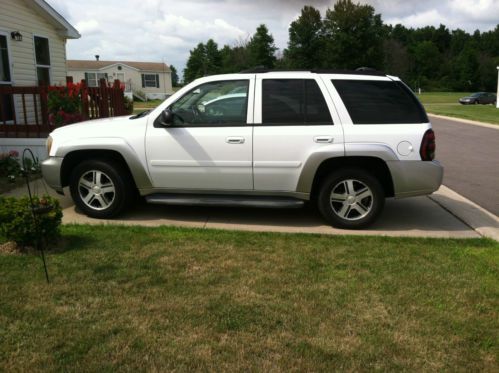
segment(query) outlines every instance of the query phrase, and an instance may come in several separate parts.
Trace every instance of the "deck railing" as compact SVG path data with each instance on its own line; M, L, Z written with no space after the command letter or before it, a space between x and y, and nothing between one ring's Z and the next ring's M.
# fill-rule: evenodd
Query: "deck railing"
M0 84L0 138L12 137L43 138L57 127L49 122L48 91L48 86L12 87ZM87 120L125 115L124 97L120 82L116 80L112 85L101 79L98 87L88 87L85 81L81 80L81 112L83 120Z
M0 137L43 137L55 128L49 124L48 117L47 90L47 86L17 87L13 87L0 85Z

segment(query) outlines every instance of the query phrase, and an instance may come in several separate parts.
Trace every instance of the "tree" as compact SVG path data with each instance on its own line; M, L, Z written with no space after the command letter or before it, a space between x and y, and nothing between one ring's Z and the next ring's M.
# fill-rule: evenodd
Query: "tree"
M456 85L454 88L458 89L462 89L469 91L476 90L480 85L478 53L472 44L467 44L461 52L455 62L455 68L454 72L456 79Z
M326 16L324 22L324 28L326 40L326 58L324 59L325 67L329 67L353 69L364 66L382 69L383 65L383 50L382 46L384 30L380 14L375 14L374 8L369 5L354 4L351 0L339 0L334 6L333 10L329 9L326 12Z
M284 57L288 66L292 68L308 68L310 69L320 67L321 63L321 57L322 47L324 40L322 33L322 23L320 11L311 6L304 6L298 19L292 22L289 28L289 37L288 46L284 53Z
M404 80L408 79L409 75L410 61L410 57L408 53L407 48L399 41L395 39L386 39L383 44L384 54L384 71L389 74L397 76Z
M220 73L222 66L222 62L220 53L217 43L215 43L213 39L209 39L205 46L205 75L211 75Z
M248 40L239 40L237 44L232 47L225 45L220 51L221 58L222 64L222 73L232 73L241 71L247 69L251 67L249 59Z
M416 75L419 77L424 77L430 79L436 78L439 74L439 69L441 65L441 56L439 51L437 47L433 42L429 41L423 41L415 45L411 52L413 59L416 71Z
M262 66L268 68L273 68L275 63L276 59L274 54L277 49L275 46L273 36L269 32L267 28L263 23L256 29L256 33L253 35L248 44L248 50L249 54L250 62L253 67L258 66Z
M172 86L174 87L178 86L178 80L179 80L176 68L172 65L170 65L171 75Z
M204 43L199 43L194 49L190 51L190 55L184 70L184 82L188 83L202 76L206 75L206 49Z

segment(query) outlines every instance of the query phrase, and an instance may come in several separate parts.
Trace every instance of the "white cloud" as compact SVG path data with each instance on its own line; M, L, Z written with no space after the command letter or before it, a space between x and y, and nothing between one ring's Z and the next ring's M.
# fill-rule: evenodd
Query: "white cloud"
M438 10L433 9L423 12L419 13L406 16L407 17L386 19L385 21L386 23L395 24L399 23L405 25L409 27L423 27L428 25L432 25L436 26L440 24L449 25L449 20L444 15L440 14Z
M78 22L75 26L82 36L85 37L85 36L99 32L99 22L94 19L88 19L90 20L86 20Z
M499 0L476 0L471 2L467 0L451 0L449 6L450 10L459 18L465 18L470 21L474 21L478 23L495 23L499 22Z
M92 59L96 53L106 60L121 59L149 61L165 61L176 66L179 71L183 69L191 49L198 43L212 38L221 46L225 44L234 44L252 35L259 24L265 23L274 37L276 45L281 49L286 47L289 26L306 3L319 8L324 16L327 7L332 7L335 0L184 0L180 1L168 0L48 0L49 3L80 31L82 39L68 41L68 59ZM412 27L444 24L451 29L460 28L470 32L479 29L483 31L491 29L499 22L499 0L420 0L416 1L400 0L354 0L370 4L375 7L376 12L381 14L386 23L400 23Z

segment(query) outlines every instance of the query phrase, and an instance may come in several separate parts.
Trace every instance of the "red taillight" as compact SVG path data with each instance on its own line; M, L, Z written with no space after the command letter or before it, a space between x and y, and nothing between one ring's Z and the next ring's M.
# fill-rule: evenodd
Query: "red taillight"
M432 129L428 129L425 133L423 137L420 149L420 155L422 160L425 161L431 161L434 159L435 155L436 144L435 141L435 135L433 130Z

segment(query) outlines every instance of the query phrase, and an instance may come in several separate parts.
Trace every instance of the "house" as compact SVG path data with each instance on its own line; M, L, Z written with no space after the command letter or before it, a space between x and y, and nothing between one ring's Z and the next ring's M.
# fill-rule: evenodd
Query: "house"
M85 79L89 87L97 86L99 81L103 78L110 82L117 80L125 84L125 94L129 97L135 96L141 99L164 99L173 93L171 75L171 70L165 63L149 62L117 61L106 61L100 60L98 54L95 60L67 60L67 67L68 75L75 82Z
M80 38L78 31L44 0L0 0L0 88L11 87L32 87L37 86L41 83L52 85L65 85L67 73L66 66L66 40ZM21 150L28 145L35 146L41 145L42 150L38 152L42 157L44 140L31 138L6 138L10 124L14 122L27 124L39 119L41 103L36 101L40 98L34 94L1 94L0 99L0 124L4 127L0 134L0 151Z

